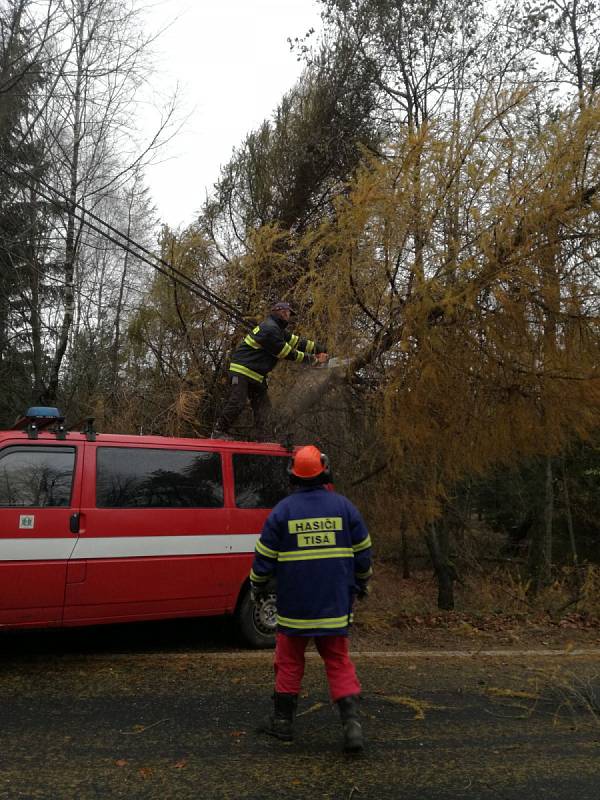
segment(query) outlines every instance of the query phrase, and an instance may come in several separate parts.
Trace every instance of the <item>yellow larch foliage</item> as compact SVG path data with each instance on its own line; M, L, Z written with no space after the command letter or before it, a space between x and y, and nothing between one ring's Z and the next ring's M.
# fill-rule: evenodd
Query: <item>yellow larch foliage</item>
M375 413L378 450L389 457L388 484L417 528L434 518L453 484L463 477L527 455L556 452L572 437L587 437L600 423L600 333L597 316L600 165L600 104L592 101L583 112L574 107L537 132L521 124L532 102L527 90L501 97L489 97L460 123L432 122L417 134L402 134L388 146L385 158L366 157L363 167L339 195L334 212L300 237L275 235L272 230L263 234L256 264L292 262L296 301L311 310L313 324L325 331L332 353L354 359L347 379L360 387L365 407ZM251 257L245 267L253 273Z

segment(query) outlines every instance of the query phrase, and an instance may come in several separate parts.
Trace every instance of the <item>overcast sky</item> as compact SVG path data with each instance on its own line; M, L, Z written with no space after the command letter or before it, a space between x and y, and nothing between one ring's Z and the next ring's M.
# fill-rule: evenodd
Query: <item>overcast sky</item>
M302 68L289 48L287 37L301 36L311 27L319 28L319 10L316 0L168 0L152 8L147 17L151 27L156 29L174 21L153 46L157 54L154 88L164 94L178 82L182 93L180 113L192 112L183 128L160 156L161 162L147 169L146 178L161 220L175 227L191 223L219 173L219 166L228 160L232 150L252 130L271 114L284 92L294 84ZM152 121L143 120L142 125L153 125Z

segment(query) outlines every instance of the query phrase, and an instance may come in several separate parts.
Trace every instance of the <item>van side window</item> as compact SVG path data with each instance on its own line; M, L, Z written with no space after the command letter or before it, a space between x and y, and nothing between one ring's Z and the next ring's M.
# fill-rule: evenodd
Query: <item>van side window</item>
M289 493L289 479L287 473L288 458L281 456L260 455L256 454L239 453L233 455L233 459L235 490L235 503L240 508L271 508Z
M75 447L12 446L0 451L0 506L9 507L66 507L70 504L75 458Z
M127 508L159 507L166 508L196 507L201 508L223 507L223 486L220 453L181 450L111 447L98 447L97 452L96 502L98 507Z

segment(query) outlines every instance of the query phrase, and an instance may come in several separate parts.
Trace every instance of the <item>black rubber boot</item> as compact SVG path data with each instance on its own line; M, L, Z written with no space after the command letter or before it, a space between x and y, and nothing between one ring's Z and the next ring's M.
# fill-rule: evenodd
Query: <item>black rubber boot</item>
M274 700L274 713L258 728L259 732L265 733L284 741L293 741L293 728L294 720L297 704L298 695L275 692L273 696Z
M343 727L343 747L345 752L356 754L363 752L364 747L362 728L358 718L358 695L351 695L337 700Z

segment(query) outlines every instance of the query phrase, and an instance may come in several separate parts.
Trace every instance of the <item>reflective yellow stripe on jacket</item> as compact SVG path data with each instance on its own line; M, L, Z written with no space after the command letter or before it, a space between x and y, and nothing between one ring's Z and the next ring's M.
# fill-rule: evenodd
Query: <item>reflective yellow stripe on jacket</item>
M229 369L232 372L244 375L247 377L260 383L262 383L264 379L264 376L242 365L231 362Z
M338 558L353 558L354 554L352 548L336 548L329 547L318 550L279 552L279 562L297 561L321 559Z
M269 558L277 559L279 555L278 551L274 551L266 546L259 540L258 540L255 547L255 551Z
M361 580L366 580L370 578L373 574L373 571L371 567L367 571L363 572L359 572L355 573L356 577L357 578Z
M256 574L252 568L250 574L250 578L251 582L256 583L265 583L272 577L269 575L261 576Z
M249 334L244 338L244 342L248 345L254 349L261 349L261 345L257 342L251 334Z
M354 553L360 552L372 546L372 543L369 535L367 537L357 544L353 545L353 549Z
M292 350L293 348L287 341L277 355L277 358L285 358Z
M277 623L285 627L302 630L319 629L334 629L346 627L352 620L352 614L347 614L340 617L329 618L307 619L299 619L284 617L277 614Z

